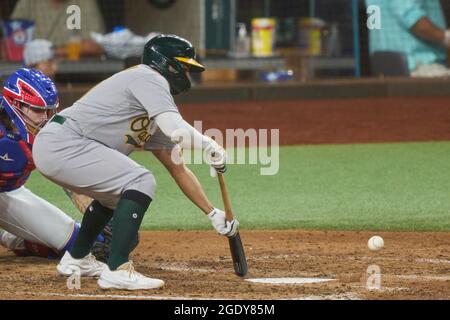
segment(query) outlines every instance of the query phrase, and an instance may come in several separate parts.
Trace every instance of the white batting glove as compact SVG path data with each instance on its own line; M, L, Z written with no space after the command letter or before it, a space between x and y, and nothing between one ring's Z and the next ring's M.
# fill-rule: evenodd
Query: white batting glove
M221 235L228 237L233 237L237 232L239 225L239 224L238 220L234 219L230 222L226 220L225 213L225 212L219 209L215 208L214 208L212 212L208 214L208 217L211 221L212 225L217 232Z
M205 148L207 160L208 164L218 172L221 173L225 173L226 171L226 152L224 148L219 145L214 141Z

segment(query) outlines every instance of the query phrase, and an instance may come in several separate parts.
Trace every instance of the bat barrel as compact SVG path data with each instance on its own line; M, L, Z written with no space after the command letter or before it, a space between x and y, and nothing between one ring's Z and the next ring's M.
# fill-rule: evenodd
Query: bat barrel
M233 237L229 238L229 244L232 257L233 264L234 266L235 274L240 277L244 277L246 276L248 272L248 268L245 254L239 232Z

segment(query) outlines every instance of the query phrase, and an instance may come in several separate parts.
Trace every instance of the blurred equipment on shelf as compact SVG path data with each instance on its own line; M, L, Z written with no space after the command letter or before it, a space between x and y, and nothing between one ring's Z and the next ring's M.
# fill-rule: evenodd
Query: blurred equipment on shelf
M203 43L198 45L200 55L204 48L205 56L219 56L223 57L228 55L232 55L235 51L237 33L236 26L235 4L235 0L215 0L211 1L201 1L203 4L204 14L204 19L199 14L197 18L200 26L204 26L200 42ZM191 32L192 28L188 28L188 32ZM188 3L195 1L184 1ZM201 0L196 0L197 2Z
M299 23L299 45L302 50L304 50L305 54L312 56L318 56L322 54L322 30L325 26L325 22L323 20L316 18L306 17L304 18L300 18Z
M283 47L293 47L297 45L297 19L294 17L290 17L282 18L280 17L276 19L276 35L275 44L276 48Z
M294 79L294 72L291 70L279 70L277 71L265 72L261 72L259 77L261 81L275 83L287 81Z
M103 47L108 57L120 59L124 59L135 56L141 56L143 48L148 41L152 38L159 34L153 32L144 37L136 35L128 29L122 26L118 26L114 28L113 32L104 35L97 33L90 33L93 40Z
M258 57L268 57L274 55L275 37L276 20L272 18L253 18L252 21L252 52L253 56Z
M339 31L339 27L338 23L332 23L326 25L322 30L322 55L329 57L338 57L342 55L341 41Z
M237 34L235 48L234 52L232 52L231 56L238 58L250 57L250 51L251 47L250 42L250 36L249 36L247 31L246 24L244 23L238 23L237 26Z
M235 82L238 81L238 70L232 69L207 69L202 75L201 80L204 83L231 82Z

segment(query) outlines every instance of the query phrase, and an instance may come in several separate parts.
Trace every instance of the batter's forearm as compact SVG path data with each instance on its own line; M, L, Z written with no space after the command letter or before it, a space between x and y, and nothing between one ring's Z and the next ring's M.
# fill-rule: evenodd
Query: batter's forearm
M196 177L189 169L185 167L184 170L176 170L170 173L180 188L187 197L198 207L206 214L210 213L214 208L213 206L207 197L200 183Z
M167 169L185 195L198 207L206 214L209 214L214 208L210 201L208 199L200 183L194 174L182 163L174 163L172 159L172 150L153 150L152 152L155 156Z

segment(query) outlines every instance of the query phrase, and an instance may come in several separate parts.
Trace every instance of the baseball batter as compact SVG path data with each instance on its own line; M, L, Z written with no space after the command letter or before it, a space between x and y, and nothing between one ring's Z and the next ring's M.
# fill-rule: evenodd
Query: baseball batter
M148 42L144 48L142 64L118 73L100 83L72 106L53 118L37 137L33 151L33 156L38 169L57 184L95 199L95 205L84 215L80 232L72 249L64 255L57 267L59 274L69 275L78 270L82 276L99 276L98 285L106 290L110 288L134 290L159 288L165 284L162 280L149 278L137 272L129 260L130 244L138 231L145 213L155 196L156 182L152 173L127 156L137 147L144 147L152 152L167 168L185 194L209 217L213 226L220 235L232 236L236 233L239 223L235 220L227 222L223 211L213 207L196 178L183 163L173 160L174 148L191 148L198 143L209 155L210 165L222 174L226 169L226 155L224 149L211 139L203 135L183 120L171 95L187 91L191 86L188 72L202 72L205 68L196 61L195 48L186 40L173 35L159 35ZM114 231L110 254L107 265L94 260L89 253L95 238L112 217Z
M71 248L80 228L79 224L59 209L33 193L24 186L34 168L31 152L35 135L55 112L58 105L58 97L56 89L52 81L38 70L23 68L13 73L7 78L2 93L0 109L0 228L0 244L8 248L18 255L23 256L58 257ZM105 239L99 235L97 244L100 248Z

